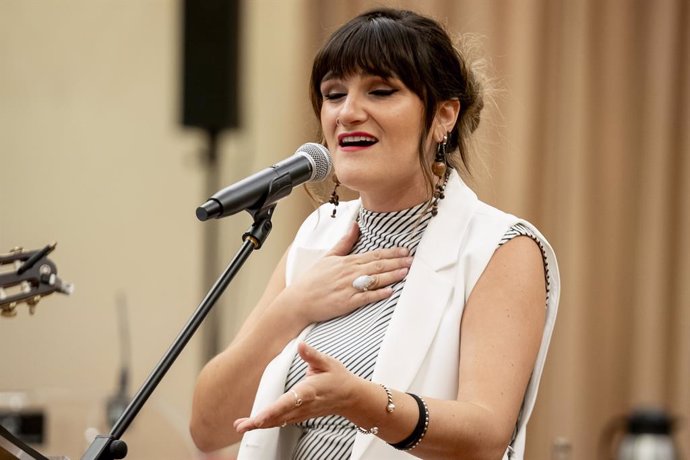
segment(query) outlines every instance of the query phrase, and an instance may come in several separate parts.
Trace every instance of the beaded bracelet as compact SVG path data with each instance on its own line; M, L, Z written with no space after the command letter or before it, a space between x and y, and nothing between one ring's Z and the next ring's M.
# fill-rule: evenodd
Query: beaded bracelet
M384 390L386 392L387 398L386 413L392 413L395 409L395 405L392 400L392 392L387 386L383 384L379 384ZM361 428L363 427L356 426L358 431L363 434L370 434L377 435L379 429L376 425L369 429Z
M416 427L408 437L397 443L394 444L388 443L393 447L399 450L403 450L408 451L413 449L418 446L425 436L428 429L429 421L429 411L426 402L420 397L412 393L408 393L417 403L419 411L419 416Z

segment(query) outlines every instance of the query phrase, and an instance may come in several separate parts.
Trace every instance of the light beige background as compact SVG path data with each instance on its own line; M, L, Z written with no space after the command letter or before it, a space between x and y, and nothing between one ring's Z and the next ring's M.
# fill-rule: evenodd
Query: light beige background
M387 1L251 0L243 4L242 69L243 128L222 136L221 177L228 184L289 155L299 144L316 139L306 91L310 60L324 37L350 16L377 4L401 5L434 15L455 32L479 33L498 89L479 130L475 187L486 201L532 220L549 237L559 255L564 285L559 319L529 436L528 459L548 460L555 440L563 437L571 446L573 459L595 459L599 435L610 420L639 404L663 405L676 415L690 417L690 248L684 230L690 226L690 72L690 7L687 0L489 0ZM20 245L30 250L58 240L53 258L63 279L76 283L75 295L45 298L32 317L23 308L15 319L0 318L0 408L10 405L14 394L26 395L26 405L47 408L51 440L43 452L79 458L88 444L83 431L92 426L102 431L104 400L115 388L118 360L116 296L124 292L129 309L133 355L132 387L139 387L205 293L202 256L205 225L195 220L194 209L204 198L203 136L179 126L179 4L172 0L0 0L0 253ZM202 334L192 340L126 435L131 459L196 458L186 430L193 381L202 363ZM280 203L267 246L255 254L218 305L216 317L224 344L230 340L311 204L300 191ZM237 249L249 217L240 215L217 223L221 238L218 274ZM687 424L677 433L685 452L689 452Z

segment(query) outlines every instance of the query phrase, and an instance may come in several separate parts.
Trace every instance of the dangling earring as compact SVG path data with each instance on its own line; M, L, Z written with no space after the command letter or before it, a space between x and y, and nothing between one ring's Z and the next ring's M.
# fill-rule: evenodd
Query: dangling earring
M336 218L337 208L339 204L339 195L337 194L337 190L340 184L340 183L335 173L332 177L332 179L335 184L335 186L331 195L329 202L330 204L334 205L332 213L331 218Z
M448 177L447 170L448 172L447 164L446 151L448 140L448 133L443 137L443 141L438 143L435 159L432 165L432 173L438 178L433 195L431 211L432 216L436 216L438 212L438 202L445 197L444 192Z

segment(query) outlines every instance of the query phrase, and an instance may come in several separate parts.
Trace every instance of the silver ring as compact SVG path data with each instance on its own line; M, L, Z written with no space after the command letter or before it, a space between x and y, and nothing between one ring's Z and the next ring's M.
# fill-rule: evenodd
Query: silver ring
M281 429L282 428L286 427L287 423L287 419L286 421L285 419L281 425Z
M375 285L376 281L376 277L369 275L361 275L354 279L351 285L356 289L363 292L367 291Z
M298 407L302 405L303 401L299 396L298 393L293 390L290 390L293 395L295 399L295 407Z

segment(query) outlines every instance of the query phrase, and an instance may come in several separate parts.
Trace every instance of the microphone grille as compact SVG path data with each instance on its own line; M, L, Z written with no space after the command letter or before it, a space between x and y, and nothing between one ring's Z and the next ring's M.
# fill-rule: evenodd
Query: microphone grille
M306 143L299 147L296 154L301 154L307 158L312 165L312 175L309 181L316 181L316 182L324 180L331 173L331 161L330 154L327 148L320 144L316 143Z

